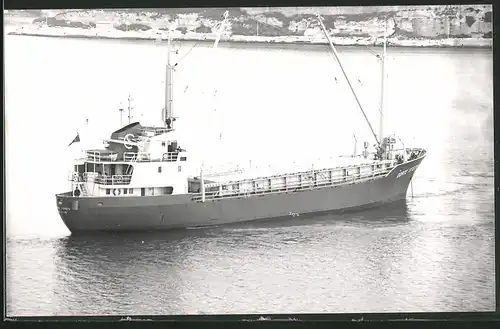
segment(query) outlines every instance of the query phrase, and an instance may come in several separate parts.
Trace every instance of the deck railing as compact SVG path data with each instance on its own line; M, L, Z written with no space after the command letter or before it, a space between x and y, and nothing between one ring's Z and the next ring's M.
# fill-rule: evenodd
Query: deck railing
M305 176L316 174L316 180L310 179L304 181L289 183L275 183L265 187L258 187L250 189L239 189L205 192L205 201L217 199L238 198L247 197L251 195L263 195L272 194L295 191L299 191L317 189L329 186L335 186L346 185L376 179L384 176L394 168L394 161L383 161L392 164L389 166L384 166L380 169L363 174L355 174L347 176L340 176L328 178L317 177L328 173L331 169L312 172L307 172L269 177L265 177L253 179L247 179L239 181L219 183L206 184L204 188L210 188L222 186L232 186L252 182L258 183L263 182L267 179L275 178L296 177L300 174ZM202 201L202 193L195 193L192 198L193 201ZM359 167L350 166L344 168L348 169L359 168Z
M115 152L111 152L113 153L106 152L105 154L101 154L101 152L97 151L86 151L86 156L87 160L94 162L109 162L116 161L118 156L119 155Z
M97 176L94 180L96 183L104 185L126 185L130 184L132 176L133 175L120 175L104 176L100 175L102 176Z
M209 171L203 174L208 178L213 178L218 177L231 175L244 173L245 171L245 169L237 167L235 169L223 171Z
M381 166L385 168L394 166L396 160L382 160L384 161L368 162L358 165L344 165L332 167L324 166L316 168L309 164L307 169L303 169L299 171L291 172L284 174L275 174L259 176L256 176L252 178L240 179L233 181L226 181L218 183L214 183L216 185L229 185L239 183L245 183L273 178L290 177L290 176L305 175L315 173L319 174L324 173L328 173L329 171L333 171L345 169L350 170L358 168L368 168L372 166ZM216 173L207 175L208 178L220 176L224 176L225 173L238 173L247 171L243 168L236 165L236 169L223 172L219 175L216 175ZM277 171L271 166L251 166L248 168L250 172L254 170L261 171L266 171L266 169L272 169L272 171Z
M97 173L87 172L82 174L78 173L70 173L70 180L74 182L91 182L104 185L128 185L131 181L132 175L114 175L110 176L106 175L100 175Z
M125 152L123 156L124 157L124 161L129 162L175 162L178 160L179 156L179 152L168 152L162 153L161 158L156 158L151 155L151 153L145 152Z
M161 157L155 156L148 152L123 152L123 159L118 159L118 154L115 152L111 153L107 152L104 154L98 151L86 151L86 160L99 163L104 162L114 162L118 161L131 162L176 162L179 157L179 152L166 152L161 154Z
M142 135L147 136L151 136L149 137L155 136L169 132L173 130L172 128L154 127L144 127L140 130Z

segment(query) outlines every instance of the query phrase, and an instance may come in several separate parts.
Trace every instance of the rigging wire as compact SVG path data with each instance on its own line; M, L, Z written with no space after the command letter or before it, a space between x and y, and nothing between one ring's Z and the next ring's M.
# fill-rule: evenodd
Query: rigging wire
M193 49L199 45L199 44L207 39L209 33L207 31L205 34L204 32L204 36L202 39L197 41L184 55L180 58L174 66L175 67L177 67L190 53ZM224 22L219 22L213 27L216 28L217 31Z
M190 53L194 48L198 46L199 43L206 40L207 36L207 34L205 34L204 38L196 42L174 65L174 67L177 67Z
M206 40L208 36L208 32L206 32L205 31L204 36L201 40L196 41L194 45L174 64L174 67L177 67L190 53L190 52L202 42ZM222 22L218 23L215 26L217 29L224 23ZM182 46L182 44L180 44L179 49L175 52L178 54Z

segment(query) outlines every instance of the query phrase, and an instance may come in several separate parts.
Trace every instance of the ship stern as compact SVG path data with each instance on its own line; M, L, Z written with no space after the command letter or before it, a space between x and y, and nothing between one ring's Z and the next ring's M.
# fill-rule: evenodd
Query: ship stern
M56 194L56 202L58 211L61 218L63 222L70 232L73 234L77 233L79 230L75 223L77 223L77 219L78 215L80 208L80 198L73 196L72 192L66 192L64 193Z

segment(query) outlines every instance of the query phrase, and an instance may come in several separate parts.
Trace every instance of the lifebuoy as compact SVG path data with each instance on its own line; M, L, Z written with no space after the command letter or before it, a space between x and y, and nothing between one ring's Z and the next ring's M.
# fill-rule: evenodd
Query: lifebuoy
M128 143L131 143L132 141L130 139L131 136L133 139L134 135L130 133L124 136L124 147L130 150L133 146Z
M73 180L74 182L78 182L79 177L77 173L76 172L73 176Z
M74 192L74 196L79 197L81 193L79 189L75 189Z
M123 180L121 176L117 176L114 180L115 180L115 184L119 184L123 182Z
M114 189L113 192L114 195L116 196L121 194L121 191L118 189Z

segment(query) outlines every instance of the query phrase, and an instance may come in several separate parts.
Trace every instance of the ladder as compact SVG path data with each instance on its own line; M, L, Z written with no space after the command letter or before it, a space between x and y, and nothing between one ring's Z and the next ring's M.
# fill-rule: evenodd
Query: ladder
M86 185L85 182L81 182L79 185L81 192L82 190L82 195L85 196L89 196L90 194Z

